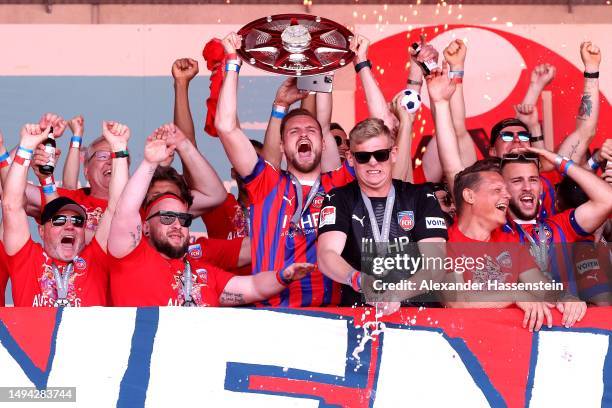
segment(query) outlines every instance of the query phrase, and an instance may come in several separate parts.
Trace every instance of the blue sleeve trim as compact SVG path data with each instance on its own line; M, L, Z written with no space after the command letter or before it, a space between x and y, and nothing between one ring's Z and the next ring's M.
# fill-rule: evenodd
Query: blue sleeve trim
M575 210L572 210L569 215L569 218L570 224L576 233L582 236L587 236L591 235L591 234L583 230L583 228L578 224L576 219L575 216Z
M258 160L250 175L247 176L242 178L244 182L248 184L252 181L264 171L266 164L263 158L259 156L258 155Z

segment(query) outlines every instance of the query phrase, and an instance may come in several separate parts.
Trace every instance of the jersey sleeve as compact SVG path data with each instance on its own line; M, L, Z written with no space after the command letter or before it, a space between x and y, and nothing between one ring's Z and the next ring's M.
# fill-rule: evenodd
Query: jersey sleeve
M592 235L585 231L578 223L575 217L575 209L570 209L551 217L551 221L555 223L559 226L561 231L564 236L566 242L570 243L571 242L579 241L591 236Z
M338 231L343 232L348 235L350 230L351 224L352 207L349 202L349 194L345 191L341 191L337 189L332 189L327 195L326 193L319 216L318 234L322 234L329 231Z
M349 183L355 179L355 174L354 169L348 162L348 160L345 160L342 165L338 168L324 174L324 177L327 178L333 187L341 187Z
M242 178L247 189L251 203L255 204L264 200L269 193L279 181L281 176L280 171L262 158L258 156L258 160L251 174Z
M200 238L196 240L196 244L200 244L202 251L202 257L205 262L223 269L232 269L237 267L241 246L244 238L238 238L229 240L221 239Z
M36 253L38 252L42 253L42 247L36 243L30 238L18 252L11 256L7 256L7 264L9 276L13 277L14 274L21 271L29 271L30 267L29 265L36 259Z
M240 206L233 194L229 193L223 203L207 212L202 215L202 219L204 222L209 237L215 239L228 239L229 236L236 232L237 232L234 223L234 217L236 210L236 206Z
M442 238L448 241L448 235L446 222L444 216L437 199L432 189L422 185L411 193L416 195L415 202L416 202L414 235L417 242L424 239L431 238Z

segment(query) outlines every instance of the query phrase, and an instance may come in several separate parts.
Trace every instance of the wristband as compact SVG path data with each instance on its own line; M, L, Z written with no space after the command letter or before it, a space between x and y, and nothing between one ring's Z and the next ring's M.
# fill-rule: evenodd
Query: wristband
M600 166L600 164L596 161L594 160L593 156L591 156L588 161L588 164L592 171L593 170L597 170ZM0 165L1 167L1 162Z
M408 79L407 82L408 85L412 85L421 86L423 85L423 81L418 81L410 79Z
M0 155L0 168L6 167L10 165L11 163L10 154L7 152L3 153L5 154Z
M584 78L588 78L595 79L599 78L599 72L586 72L585 70L584 74Z
M565 163L564 170L563 168L562 174L565 176L567 176L567 172L569 169L574 163L572 160L567 160Z
M292 281L284 277L284 273L285 269L281 269L283 270L278 270L275 275L277 280L281 285L285 286L289 286L291 282Z
M54 183L46 185L44 185L42 186L42 190L45 195L47 195L55 193L57 191L56 187Z
M357 73L364 68L367 67L371 69L372 65L370 61L369 60L365 60L355 65L355 72Z
M83 140L81 136L72 136L70 140L71 145L69 146L75 148L80 148L82 141Z
M558 169L560 168L561 164L564 159L564 157L560 155L557 155L554 162L555 167Z
M240 65L233 63L228 62L227 64L226 62L225 70L226 72L233 71L237 73L239 73L240 69Z
M353 290L357 292L361 292L361 273L353 269L347 279L347 284L352 287Z
M119 150L121 151L113 152L111 154L111 158L115 159L116 158L127 158L129 157L129 153L128 150Z
M274 104L272 109L271 116L275 118L282 119L286 116L286 114L287 108L283 106Z
M454 70L456 71L451 70L450 72L449 70L448 77L451 78L463 78L464 76L464 71L462 70Z
M25 148L26 147L19 146L16 153L14 161L15 162L26 167L30 165L30 161L32 157L33 153L33 151L34 150Z
M538 136L531 136L530 138L530 142L537 142L542 141L544 140L544 136L542 135Z

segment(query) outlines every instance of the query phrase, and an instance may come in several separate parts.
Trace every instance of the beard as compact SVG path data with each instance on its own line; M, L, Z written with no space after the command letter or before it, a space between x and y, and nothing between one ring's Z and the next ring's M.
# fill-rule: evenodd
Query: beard
M509 210L520 220L525 221L529 221L535 218L539 211L539 204L535 206L534 213L532 214L528 214L521 210L519 205L513 200L512 199L509 203Z
M186 253L189 245L188 238L184 240L183 244L177 247L170 244L168 241L151 234L151 241L156 250L172 259L178 259L183 257Z
M294 169L302 173L309 173L313 171L320 164L321 158L321 151L314 153L314 160L310 163L300 163L296 156L297 156L297 153L289 160Z

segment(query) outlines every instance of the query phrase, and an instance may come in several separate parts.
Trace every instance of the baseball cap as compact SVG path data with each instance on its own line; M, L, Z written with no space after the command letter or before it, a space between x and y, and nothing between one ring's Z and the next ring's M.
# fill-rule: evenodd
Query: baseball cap
M490 146L493 146L500 133L504 128L514 126L523 127L526 131L530 131L529 130L526 124L520 120L515 118L506 118L495 124L491 132L490 142Z
M83 207L73 200L67 197L61 196L49 202L45 205L41 215L41 224L44 224L49 221L52 217L58 213L63 210L70 210L76 212L81 215L87 220L87 214L83 208Z

